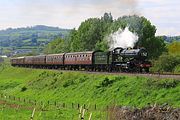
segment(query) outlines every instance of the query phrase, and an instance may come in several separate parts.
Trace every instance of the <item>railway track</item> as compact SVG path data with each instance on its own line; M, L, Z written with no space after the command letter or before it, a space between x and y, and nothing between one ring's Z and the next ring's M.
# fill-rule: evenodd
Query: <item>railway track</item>
M140 76L149 77L162 78L168 78L179 79L180 81L180 75L178 74L165 74L151 73L146 74L148 73L120 73L116 72L118 73L106 73L109 74L122 75L135 76Z
M75 70L59 70L61 71L65 71L65 72L69 71L70 72L77 72L75 71L80 72L91 74L102 74L117 75L121 75L136 76L141 76L148 77L163 78L171 78L175 79L180 80L180 74L165 73L132 73L118 72L99 72L91 71L77 70L73 71Z
M113 72L101 71L103 72L97 71L92 71L78 70L64 70L60 69L62 70L58 69L50 69L48 70L52 70L64 72L78 72L92 74L103 74L107 75L105 74L112 75L120 75L135 76L142 76L147 77L162 78L171 78L175 79L180 80L180 74L166 73L133 73L119 72ZM41 69L39 68L29 68L32 69Z

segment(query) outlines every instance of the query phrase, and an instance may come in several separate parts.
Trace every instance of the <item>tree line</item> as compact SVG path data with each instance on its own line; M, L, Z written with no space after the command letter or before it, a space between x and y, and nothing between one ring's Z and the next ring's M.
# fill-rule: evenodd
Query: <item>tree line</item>
M74 29L70 32L69 36L64 39L60 38L57 38L53 41L48 44L44 51L46 53L53 53L72 52L85 51L98 50L102 50L107 51L109 48L108 42L106 38L107 38L107 36L116 31L120 28L123 30L125 27L129 26L129 30L134 33L135 33L139 36L139 40L138 41L135 45L135 47L145 47L148 51L150 55L150 58L155 58L162 54L163 51L165 51L165 45L164 41L162 37L155 37L156 30L155 26L151 24L151 22L144 17L136 16L138 15L120 17L117 19L113 19L111 13L106 13L100 18L90 18L82 22L78 29Z
M108 50L110 46L108 45L107 36L115 32L120 28L123 30L124 29L128 26L130 31L137 34L139 38L138 39L138 40L135 44L135 48L140 47L145 47L147 50L149 54L149 58L152 62L153 64L152 71L159 71L176 72L180 72L180 49L179 51L180 46L180 42L175 42L169 43L165 42L165 40L163 36L155 36L156 31L156 27L155 26L151 24L151 22L144 17L143 16L141 17L136 15L130 16L124 16L120 17L117 19L113 19L111 13L106 13L100 18L90 18L82 22L78 29L74 29L70 32L69 36L64 39L63 39L59 37L54 40L47 45L44 50L45 54L57 53L70 52L89 51L94 50L102 50L106 51Z

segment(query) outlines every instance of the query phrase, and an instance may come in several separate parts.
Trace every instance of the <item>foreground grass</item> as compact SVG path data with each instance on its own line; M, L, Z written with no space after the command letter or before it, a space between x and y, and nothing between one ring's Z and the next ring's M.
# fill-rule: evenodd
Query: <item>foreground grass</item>
M180 106L180 93L179 95L180 87L180 81L171 79L162 79L148 78L136 76L132 77L132 76L105 75L99 74L90 74L78 72L67 72L48 70L31 69L21 68L16 68L8 66L4 66L4 70L0 65L0 92L4 93L18 97L24 98L28 98L34 100L46 102L49 101L57 101L60 103L73 104L81 104L92 105L96 104L98 109L104 108L111 105L128 106L136 107L141 108L146 106L150 104L162 104L167 103L172 106L179 108ZM77 115L78 113L73 112Z

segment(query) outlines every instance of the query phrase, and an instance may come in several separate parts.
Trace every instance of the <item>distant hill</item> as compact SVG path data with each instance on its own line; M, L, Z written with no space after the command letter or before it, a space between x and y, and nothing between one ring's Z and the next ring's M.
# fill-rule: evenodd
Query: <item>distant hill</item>
M56 37L59 36L63 38L64 37L68 34L70 30L68 29L63 29L56 27L52 27L41 25L36 25L38 26L30 27L20 28L14 29L10 28L5 30L1 30L0 33L0 38L1 46L6 47L14 46L18 47L25 46L36 46L41 44L42 43L46 43L50 41Z
M180 43L180 36L162 36L167 43L172 43L174 41L179 41Z
M35 49L40 46L43 46L48 43L52 40L57 37L59 37L63 38L69 34L70 30L71 29L64 29L56 27L53 27L41 25L37 25L32 27L14 28L16 29L9 28L5 30L0 30L0 45L1 49L0 50L0 54L3 54L4 50L6 52L12 51L11 49L15 50L20 49L26 49L26 51L30 49ZM8 51L7 49L8 47Z

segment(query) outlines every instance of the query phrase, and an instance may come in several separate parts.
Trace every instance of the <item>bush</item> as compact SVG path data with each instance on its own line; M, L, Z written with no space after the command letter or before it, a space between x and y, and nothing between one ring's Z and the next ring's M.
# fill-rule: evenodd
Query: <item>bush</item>
M71 85L74 85L76 83L72 80L67 80L63 85L64 89L65 88Z
M21 92L23 92L27 90L27 88L25 86L21 88Z
M105 77L105 79L97 86L96 87L98 88L111 86L113 83L114 81L115 83L115 80L111 80L107 77Z
M180 63L180 55L173 55L163 54L163 56L162 54L156 62L155 60L155 62L152 69L150 70L157 72L174 72L176 65L177 67Z
M145 83L146 87L150 87L151 89L154 88L160 89L165 88L165 89L174 88L177 86L178 86L178 85L180 82L180 81L178 81L174 79L165 79L158 81L160 80L156 80L149 78L147 81L146 85Z
M177 65L174 69L174 73L180 73L180 65Z

